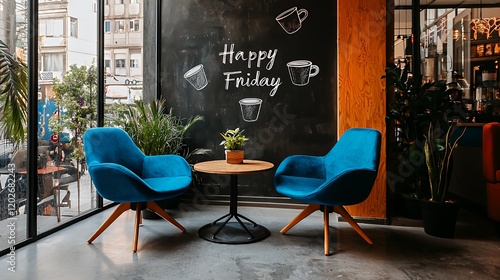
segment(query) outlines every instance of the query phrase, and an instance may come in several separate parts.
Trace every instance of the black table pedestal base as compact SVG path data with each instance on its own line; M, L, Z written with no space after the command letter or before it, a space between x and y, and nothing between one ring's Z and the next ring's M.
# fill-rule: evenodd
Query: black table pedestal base
M271 232L266 228L258 224L237 212L237 199L238 195L237 186L238 186L236 174L231 174L230 181L231 192L230 195L230 209L229 213L219 218L213 222L205 225L199 229L198 233L200 237L208 241L226 244L241 244L257 242L269 236ZM233 217L237 221L229 222Z
M215 222L207 224L199 229L198 233L200 237L208 241L225 244L243 244L256 242L266 238L270 235L270 231L266 228L260 225L252 223L244 222L239 219L241 217L246 218L238 214L234 216L228 214L222 218L229 216L228 220L221 224ZM229 222L229 219L233 218L237 218L237 222Z

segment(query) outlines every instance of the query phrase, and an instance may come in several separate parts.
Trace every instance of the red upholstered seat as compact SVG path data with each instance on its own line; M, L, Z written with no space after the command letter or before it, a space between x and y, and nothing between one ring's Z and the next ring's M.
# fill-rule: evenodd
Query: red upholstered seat
M494 122L492 123L484 124L483 131L483 173L487 183L487 204L488 216L493 220L500 222L500 123Z

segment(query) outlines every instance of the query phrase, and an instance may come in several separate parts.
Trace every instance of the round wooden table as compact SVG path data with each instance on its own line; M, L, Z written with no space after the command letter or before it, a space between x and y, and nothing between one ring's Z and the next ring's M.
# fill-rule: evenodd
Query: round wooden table
M245 160L240 164L229 164L224 160L214 160L212 161L201 162L194 165L194 170L205 173L214 174L223 174L230 175L230 206L229 213L202 227L198 232L199 236L208 241L227 244L240 244L256 242L270 236L270 231L266 228L258 224L237 212L238 189L238 179L236 175L252 173L268 170L274 167L273 163L257 160ZM229 222L233 217L237 222ZM222 223L218 224L220 220L224 220ZM247 223L243 222L242 219L246 221Z

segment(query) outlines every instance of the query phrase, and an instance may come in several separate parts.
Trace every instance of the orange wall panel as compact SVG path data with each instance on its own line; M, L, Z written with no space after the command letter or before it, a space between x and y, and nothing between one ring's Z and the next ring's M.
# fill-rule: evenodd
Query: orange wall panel
M365 202L357 205L346 207L352 216L366 218L386 218L386 153L385 149L386 137L385 115L386 109L386 103L385 80L381 78L385 73L386 61L386 1L378 0L371 1L359 0L352 0L348 1L338 1L338 73L339 77L338 104L338 133L339 137L348 129L354 127L371 127L381 131L383 138L379 174L371 194Z

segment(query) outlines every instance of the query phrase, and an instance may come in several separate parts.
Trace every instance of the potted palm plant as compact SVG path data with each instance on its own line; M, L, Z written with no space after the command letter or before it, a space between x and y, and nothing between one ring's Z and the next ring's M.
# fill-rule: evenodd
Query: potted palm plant
M244 158L244 154L243 147L246 141L250 140L243 135L243 130L237 129L229 129L225 132L220 134L224 140L219 144L224 146L226 158L226 162L232 164L239 164L243 162Z
M457 123L452 123L448 128L444 137L440 137L440 130L435 128L431 122L424 145L426 165L428 170L428 174L430 190L430 198L420 200L422 212L422 218L424 226L424 231L428 234L439 237L450 238L454 236L456 219L459 208L458 202L448 198L447 195L450 183L452 166L452 154L465 132L465 127L458 136L452 134Z

